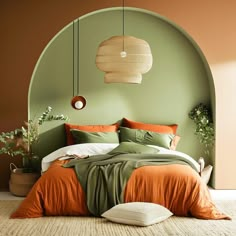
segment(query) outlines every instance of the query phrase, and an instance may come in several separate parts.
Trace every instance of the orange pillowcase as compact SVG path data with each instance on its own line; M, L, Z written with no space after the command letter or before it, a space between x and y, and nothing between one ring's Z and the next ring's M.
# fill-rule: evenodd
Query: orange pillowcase
M132 121L125 118L123 118L122 125L125 127L136 129L139 129L146 130L154 132L163 133L176 134L178 126L177 124L169 125L168 125L150 124L138 122Z
M170 150L176 150L177 146L178 143L181 137L177 135L176 134L172 141L170 146Z
M67 145L71 145L75 144L73 137L70 131L70 129L75 129L88 132L116 132L119 128L119 123L114 124L110 125L80 125L65 123L65 129L66 133Z

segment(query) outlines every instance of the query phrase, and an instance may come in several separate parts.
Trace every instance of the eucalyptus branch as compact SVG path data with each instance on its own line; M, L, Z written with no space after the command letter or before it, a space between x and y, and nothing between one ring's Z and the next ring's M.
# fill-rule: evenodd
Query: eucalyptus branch
M38 142L39 140L39 126L41 126L44 122L48 121L59 120L68 120L68 117L63 115L64 114L58 115L51 115L52 107L48 106L41 116L37 119L29 120L30 121L24 123L24 125L20 129L16 129L12 131L8 132L2 132L0 135L0 143L2 144L0 147L0 154L7 154L11 156L19 156L17 155L26 156L30 156L32 151L32 145Z

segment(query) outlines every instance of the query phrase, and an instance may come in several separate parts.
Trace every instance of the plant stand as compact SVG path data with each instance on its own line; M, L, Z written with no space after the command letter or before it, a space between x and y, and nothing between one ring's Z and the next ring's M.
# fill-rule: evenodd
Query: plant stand
M14 165L16 164L11 163L10 166L11 174L9 183L9 187L10 191L13 195L23 197L27 196L27 195L33 186L40 176L40 174L38 173L25 173L23 172L23 168L18 168Z

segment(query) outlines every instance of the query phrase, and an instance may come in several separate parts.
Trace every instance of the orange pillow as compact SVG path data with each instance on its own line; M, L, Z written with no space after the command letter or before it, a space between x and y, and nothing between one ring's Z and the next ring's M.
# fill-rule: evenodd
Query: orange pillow
M73 137L70 131L70 129L75 129L83 131L92 132L116 132L119 128L119 123L114 124L110 125L80 125L65 123L65 129L66 133L67 145L71 145L75 144Z
M170 149L171 150L176 150L177 146L178 143L181 137L177 135L175 135L175 136L171 142Z
M136 129L139 129L146 130L154 132L163 133L176 134L176 133L178 126L177 124L169 125L168 125L150 124L138 122L132 121L125 118L123 118L122 125L125 127Z

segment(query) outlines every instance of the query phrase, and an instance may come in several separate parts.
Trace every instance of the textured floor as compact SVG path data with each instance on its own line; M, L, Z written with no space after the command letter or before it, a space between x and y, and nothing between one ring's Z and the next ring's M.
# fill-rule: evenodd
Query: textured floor
M146 227L138 227L112 223L105 220L105 219L93 217L46 217L31 219L9 219L10 213L14 211L20 203L20 200L0 200L0 236L25 236L27 235L38 236L42 235L47 236L77 236L75 235L88 236L98 235L105 236L150 236L163 236L167 235L182 236L224 236L236 236L236 200L220 201L221 200L216 201L217 206L225 213L231 216L233 220L201 220L193 218L179 217L173 216L163 222Z

